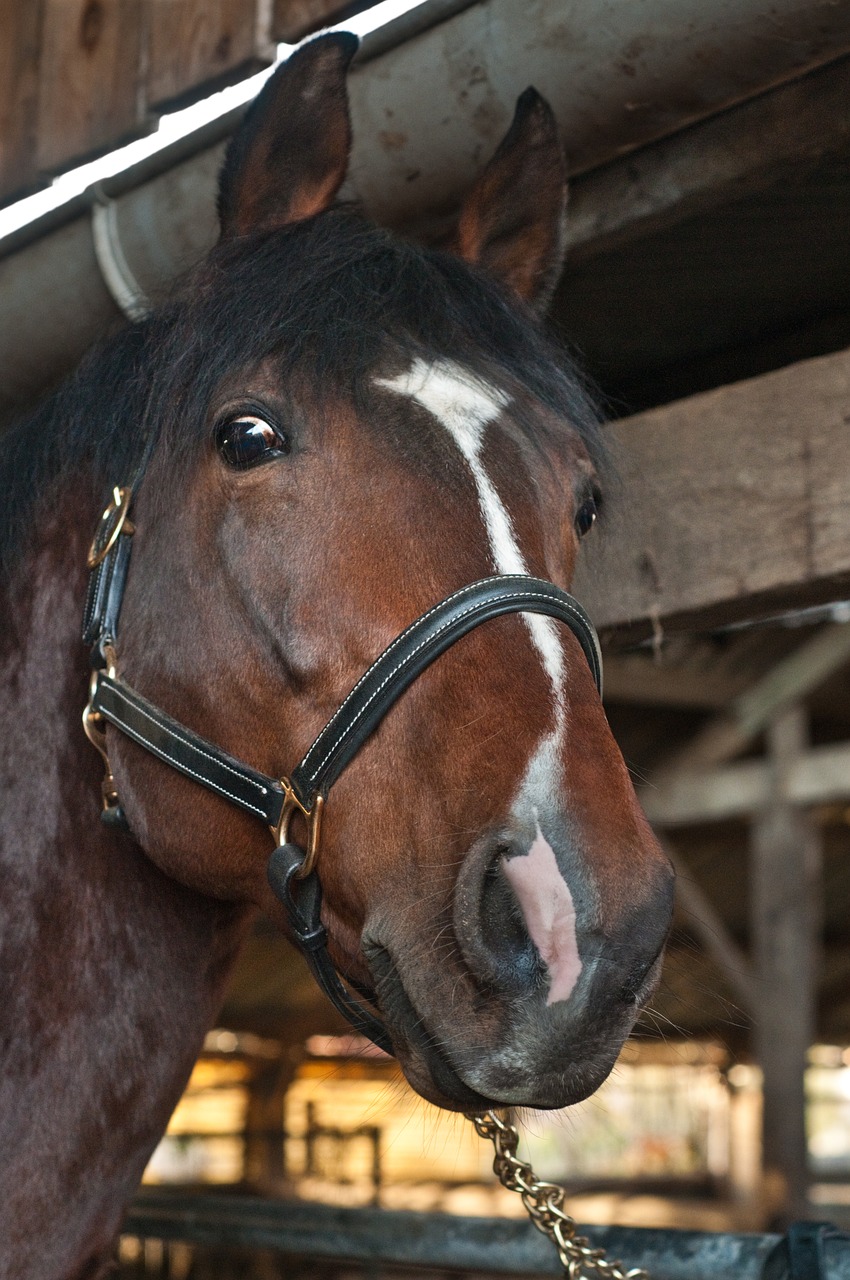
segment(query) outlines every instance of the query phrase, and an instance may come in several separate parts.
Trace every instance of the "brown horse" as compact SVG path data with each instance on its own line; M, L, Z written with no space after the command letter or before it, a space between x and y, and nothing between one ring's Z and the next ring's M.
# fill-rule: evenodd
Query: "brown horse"
M95 354L72 382L3 443L3 741L0 1141L0 1277L63 1280L102 1275L127 1201L185 1083L256 908L286 918L265 877L272 844L266 826L108 727L105 741L130 836L99 822L100 763L79 729L89 661L79 637L87 546L111 485L127 478L147 440L146 469L133 499L133 551L114 656L118 675L184 725L275 779L292 767L371 661L419 614L481 577L535 574L568 588L580 538L595 521L603 459L596 414L536 318L561 268L565 187L562 158L550 110L531 89L521 97L511 130L465 201L451 253L411 247L335 203L350 151L345 76L356 41L337 34L307 44L271 79L233 140L221 175L221 242L172 302ZM392 708L343 774L326 806L319 865L333 963L376 1005L412 1087L441 1106L474 1112L494 1103L556 1108L583 1098L603 1081L656 978L671 909L671 873L639 809L577 638L549 617L517 612L480 625L432 664Z

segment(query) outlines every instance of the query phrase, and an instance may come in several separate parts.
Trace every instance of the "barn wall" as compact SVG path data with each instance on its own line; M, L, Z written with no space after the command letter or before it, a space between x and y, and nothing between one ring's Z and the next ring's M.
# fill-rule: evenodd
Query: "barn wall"
M0 0L0 204L44 184L53 173L152 129L161 107L187 96L198 96L272 59L275 41L294 41L339 16L370 7L372 0L344 3L339 0Z

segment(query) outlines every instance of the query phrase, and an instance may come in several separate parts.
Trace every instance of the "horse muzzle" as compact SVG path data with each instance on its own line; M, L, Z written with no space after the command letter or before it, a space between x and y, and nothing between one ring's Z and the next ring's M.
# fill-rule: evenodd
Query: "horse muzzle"
M557 866L551 846L540 834L530 840L501 831L481 838L470 849L459 872L450 909L429 925L435 941L418 948L416 957L391 927L365 931L363 949L372 973L377 998L396 1053L411 1084L428 1099L446 1107L469 1111L496 1104L550 1109L574 1104L595 1091L610 1071L640 1011L656 987L672 909L672 874L660 861L615 922L601 926L588 873L581 874L577 855L569 862L560 846Z

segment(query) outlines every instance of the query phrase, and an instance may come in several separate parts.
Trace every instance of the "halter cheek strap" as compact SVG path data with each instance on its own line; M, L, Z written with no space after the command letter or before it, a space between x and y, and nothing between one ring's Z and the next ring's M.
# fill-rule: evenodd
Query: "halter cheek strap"
M339 978L327 952L327 934L321 922L321 885L314 865L320 846L322 813L330 788L411 683L452 645L486 621L510 613L533 613L551 617L567 626L578 641L601 695L602 681L601 653L596 633L581 604L555 584L522 574L492 577L465 586L431 608L394 639L359 680L289 776L276 779L246 765L170 717L121 680L115 671L114 648L121 598L129 564L132 528L127 519L130 499L117 489L89 555L91 575L83 635L92 646L93 676L84 721L87 733L104 758L108 775L104 783L104 819L125 826L108 760L103 726L106 721L173 768L268 824L276 843L267 869L271 886L287 910L292 931L319 985L354 1027L390 1053L392 1044L382 1023L350 994ZM307 828L306 850L289 839L290 824L297 813Z

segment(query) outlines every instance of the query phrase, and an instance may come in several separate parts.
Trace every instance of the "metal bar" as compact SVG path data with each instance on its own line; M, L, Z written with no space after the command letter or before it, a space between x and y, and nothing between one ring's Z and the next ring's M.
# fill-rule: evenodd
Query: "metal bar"
M214 1245L273 1249L290 1256L416 1266L438 1269L483 1271L501 1275L562 1275L557 1257L548 1242L526 1221L366 1209L344 1209L324 1205L267 1201L254 1198L144 1191L135 1200L124 1227L125 1234L152 1239ZM618 1227L581 1227L594 1243L632 1267L646 1267L656 1280L763 1280L764 1262L779 1240L776 1235L751 1235ZM830 1280L850 1280L850 1241L836 1237L825 1242ZM779 1268L776 1280L783 1280L785 1272Z

